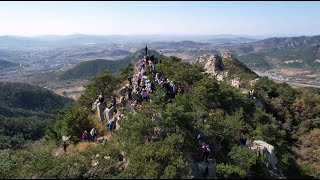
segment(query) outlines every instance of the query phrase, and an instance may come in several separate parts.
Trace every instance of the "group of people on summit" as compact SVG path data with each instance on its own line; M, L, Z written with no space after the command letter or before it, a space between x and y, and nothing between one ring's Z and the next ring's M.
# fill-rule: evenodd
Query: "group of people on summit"
M183 88L178 86L171 80L165 77L162 71L157 71L156 64L161 63L160 57L155 59L148 56L148 49L146 45L145 50L146 53L144 58L137 63L138 67L138 70L134 76L135 77L128 77L128 83L125 88L126 96L123 96L120 101L123 102L127 99L131 103L136 105L140 105L144 102L150 101L150 95L156 91L156 84L160 86L161 89L165 91L164 96L165 101L170 101L175 98L176 94L183 93ZM97 136L97 128L93 127L89 134L86 129L82 134L81 138L82 142L94 142ZM208 142L203 142L202 147L202 157L207 163L209 158L210 148ZM115 97L111 97L111 102L110 106L104 105L109 108L109 109L113 107L116 113L116 107L117 101ZM111 131L115 130L116 123L113 121L109 121L107 128ZM124 119L123 114L119 113L115 119L119 122ZM99 95L98 99L98 103L103 103L105 104L103 96ZM147 76L152 76L154 80L150 80ZM202 140L199 134L197 139ZM148 66L149 71L146 70Z

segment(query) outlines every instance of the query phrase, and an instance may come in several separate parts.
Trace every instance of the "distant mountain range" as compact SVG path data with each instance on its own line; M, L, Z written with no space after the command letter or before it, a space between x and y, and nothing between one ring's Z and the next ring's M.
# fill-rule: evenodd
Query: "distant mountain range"
M129 36L121 35L109 35L105 36L101 35L93 35L73 34L75 35L62 36L50 35L33 37L11 36L0 36L0 48L28 47L33 46L55 46L59 44L61 46L70 46L88 44L114 43L137 43L163 41L190 41L205 42L215 44L235 43L239 43L254 42L260 39L255 38L251 38L241 37L233 35L170 35L127 35Z
M308 37L306 36L295 37L271 38L255 42L238 44L232 45L228 47L222 47L232 53L237 54L239 59L250 67L252 68L289 67L307 68L316 69L320 68L320 35Z

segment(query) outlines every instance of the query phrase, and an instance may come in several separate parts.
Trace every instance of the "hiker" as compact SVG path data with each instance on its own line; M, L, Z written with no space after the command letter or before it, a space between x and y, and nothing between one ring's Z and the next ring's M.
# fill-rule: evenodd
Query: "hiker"
M112 98L110 108L109 106L109 110L113 105L115 109L116 107L116 99L113 95L111 98Z
M159 55L158 63L161 63L161 56L162 54L161 49Z
M123 119L123 115L120 113L117 118L117 122L121 123Z
M173 98L174 98L176 94L176 87L173 83L173 81L171 81L170 84L171 89L170 90L172 99Z
M155 76L155 77L156 82L159 78L160 79L158 71Z
M98 100L99 102L103 103L104 101L104 97L101 95L99 95Z
M206 143L203 143L202 146L202 150L203 152L201 160L202 159L206 158L205 159L205 160L208 164L208 158L210 151L209 145L207 141Z
M143 102L144 101L148 101L148 95L146 89L144 89L141 95L142 97Z
M108 125L110 132L112 132L114 128L114 120L111 120Z
M159 85L161 86L161 83L163 79L162 78L158 78L156 81L158 84Z
M247 138L240 137L239 139L240 143L241 148L242 147L246 147L247 142L246 144L247 140Z
M130 85L127 89L128 99L130 102L132 99L132 92L133 90Z
M128 80L130 87L132 84L132 77L129 77Z
M123 96L120 101L122 106L122 107L126 107L126 100L125 96Z
M163 77L163 72L161 70L159 73L159 78Z
M155 66L152 62L150 65L150 72L154 77L155 71Z
M140 73L138 74L138 78L137 83L139 87L142 79L142 74Z
M96 106L97 106L97 110L98 116L100 121L103 122L105 119L103 113L106 107L106 105L104 101L104 97L101 95L99 95L98 100L98 102Z
M62 145L64 152L67 152L67 148L68 144L65 140L64 142L63 140Z
M155 86L153 82L150 82L150 86L151 92L152 94L155 90Z
M141 93L138 93L137 96L137 104L142 104L143 99Z
M147 83L148 82L144 83L146 82L142 82L141 89L142 87L142 90L146 89L147 85L146 87Z
M141 72L141 71L145 70L145 64L141 64L140 67L139 71Z
M148 51L147 44L145 48L146 56L148 56L147 51L148 53Z
M205 140L204 135L204 134L200 132L199 134L198 132L197 139L201 142L203 142Z
M82 135L82 142L86 142L88 139L88 134L86 130L85 130Z
M96 133L97 135L96 129L97 128L92 128L90 132L90 138L93 143L95 141Z

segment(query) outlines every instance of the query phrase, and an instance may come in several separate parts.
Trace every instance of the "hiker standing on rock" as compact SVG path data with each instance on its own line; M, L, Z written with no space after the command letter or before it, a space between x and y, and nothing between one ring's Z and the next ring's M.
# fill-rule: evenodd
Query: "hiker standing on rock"
M132 99L132 92L133 90L130 85L127 89L128 99L130 102Z
M66 141L63 141L61 145L62 145L64 152L67 152L67 147L68 145Z
M200 158L204 160L205 157L205 161L208 163L208 157L211 150L210 149L208 142L204 143L202 145L202 152L203 150L202 158Z
M147 44L145 48L146 56L148 55L147 52L148 51Z
M161 57L162 53L161 50L160 50L158 62L156 63L161 63Z
M130 86L132 86L132 77L129 77L128 80Z
M116 103L116 97L114 96L111 97L112 101L111 99L111 104L109 108L110 110L113 106L114 108L114 112L117 112L116 105L117 101Z

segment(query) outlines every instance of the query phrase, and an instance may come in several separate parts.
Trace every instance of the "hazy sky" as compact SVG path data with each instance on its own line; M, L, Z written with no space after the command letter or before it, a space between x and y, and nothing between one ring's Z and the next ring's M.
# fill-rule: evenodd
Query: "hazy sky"
M51 2L35 2L30 1L22 2L6 2L0 1L0 35L20 35L29 36L51 34L57 35L78 34L106 35L153 34L225 34L248 35L313 35L320 34L320 2L242 2L210 2L206 1L200 2L177 2L164 1L160 2L145 2L141 1L133 2L90 1L66 2L61 1Z

